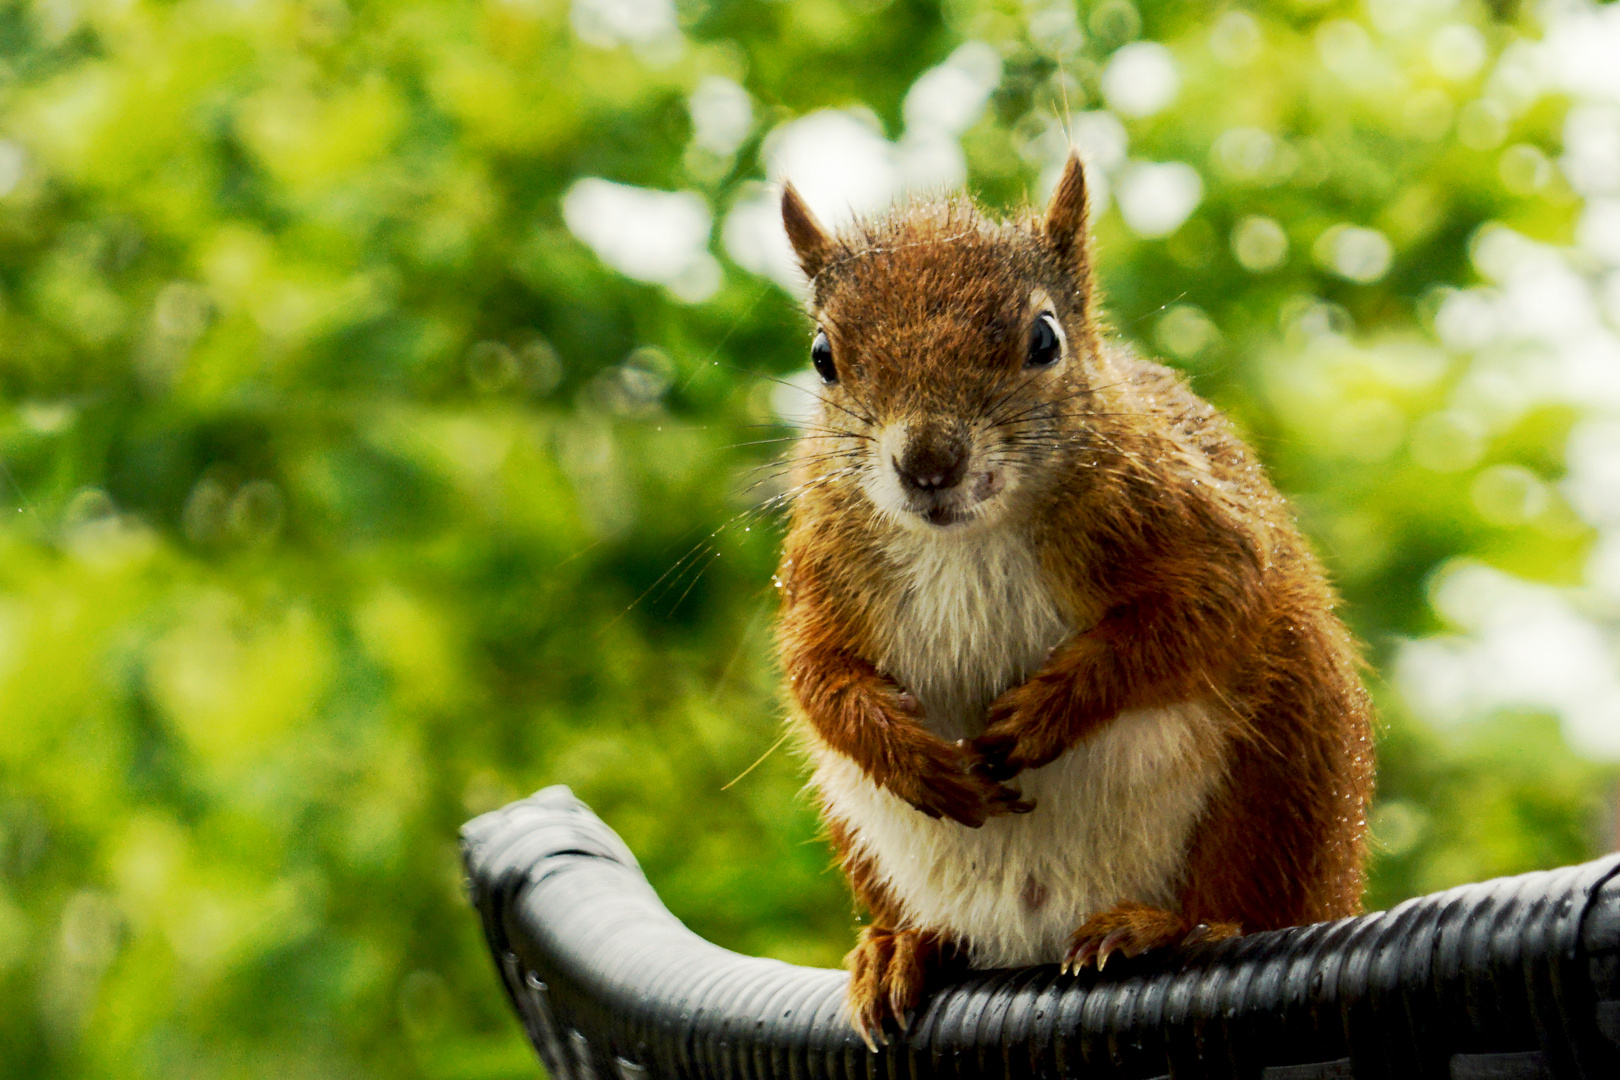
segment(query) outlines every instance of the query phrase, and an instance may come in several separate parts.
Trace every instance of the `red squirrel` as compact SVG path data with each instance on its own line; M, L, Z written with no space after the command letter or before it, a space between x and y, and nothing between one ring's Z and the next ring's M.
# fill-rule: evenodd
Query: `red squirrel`
M1072 971L1164 947L1350 915L1360 910L1366 808L1372 784L1371 716L1354 643L1334 611L1335 595L1284 502L1222 416L1169 370L1107 340L1097 311L1083 166L1072 156L1044 215L997 223L964 198L906 206L832 234L787 184L781 206L787 234L811 287L812 363L822 382L820 411L794 449L794 492L779 574L778 646L792 721L804 734L825 827L856 896L872 917L848 958L850 1017L870 1046L891 1023L904 1030L945 962L980 968L1057 963Z

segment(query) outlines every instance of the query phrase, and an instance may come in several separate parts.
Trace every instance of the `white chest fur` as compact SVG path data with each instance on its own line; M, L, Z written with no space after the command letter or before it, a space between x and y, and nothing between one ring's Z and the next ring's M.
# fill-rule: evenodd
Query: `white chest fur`
M829 816L843 824L857 850L872 861L885 888L903 908L904 924L949 932L969 947L974 964L985 967L1060 961L1070 934L1087 915L1125 900L1174 907L1183 872L1186 845L1220 770L1210 755L1209 710L1198 702L1162 709L1127 712L1049 766L1023 773L1016 785L1039 805L1031 814L993 819L978 829L928 817L874 784L863 770L841 754L817 747L814 779ZM1047 585L1035 554L1009 531L993 530L982 536L916 540L902 561L904 576L893 598L880 667L919 698L929 727L944 739L971 737L982 728L985 706L1004 690L1025 680L1072 630Z
M1033 550L1011 530L995 529L962 536L908 537L898 559L904 568L883 623L889 628L877 665L918 698L931 731L950 740L976 735L982 727L985 706L1004 690L1018 684L1040 668L1048 652L1072 630L1051 593Z

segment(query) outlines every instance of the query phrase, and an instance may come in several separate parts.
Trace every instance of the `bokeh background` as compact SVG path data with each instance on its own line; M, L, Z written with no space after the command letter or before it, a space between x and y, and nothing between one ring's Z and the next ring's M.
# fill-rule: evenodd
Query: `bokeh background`
M1577 0L1278 0L1272 3L852 0L8 0L0 4L0 1075L22 1077L529 1077L539 1071L497 986L462 891L454 837L460 822L548 783L568 782L626 837L675 913L729 947L833 965L850 941L851 907L800 793L801 763L776 745L781 727L769 656L775 440L801 408L807 337L769 186L789 174L827 220L963 183L994 208L1042 201L1072 140L1088 155L1111 321L1119 336L1176 364L1253 439L1340 583L1380 704L1382 765L1369 903L1593 856L1614 848L1620 695L1620 7Z

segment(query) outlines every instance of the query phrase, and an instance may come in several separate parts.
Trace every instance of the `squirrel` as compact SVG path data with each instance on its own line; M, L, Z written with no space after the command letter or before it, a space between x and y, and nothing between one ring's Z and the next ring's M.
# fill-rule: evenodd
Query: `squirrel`
M908 1026L941 971L1057 963L1070 972L1159 949L1355 914L1361 907L1366 808L1372 784L1371 712L1355 643L1335 613L1336 596L1282 499L1226 420L1171 371L1107 340L1097 309L1084 168L1072 153L1045 213L997 223L965 197L902 206L836 234L824 229L789 182L780 199L785 231L810 286L811 362L822 383L820 409L794 447L790 514L778 574L777 644L791 721L806 745L824 826L857 900L872 916L847 960L849 1017L869 1046Z

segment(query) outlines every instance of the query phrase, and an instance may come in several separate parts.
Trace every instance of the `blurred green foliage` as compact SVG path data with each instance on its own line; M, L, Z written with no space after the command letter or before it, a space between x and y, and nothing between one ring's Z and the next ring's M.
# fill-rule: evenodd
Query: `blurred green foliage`
M537 1070L495 981L461 886L454 836L461 821L549 783L567 782L625 836L670 906L698 931L744 951L834 965L849 941L850 903L821 846L790 750L726 787L779 738L768 642L776 526L749 488L781 427L766 379L803 367L804 328L787 293L727 261L719 291L697 304L611 271L563 225L562 196L580 176L701 195L718 217L761 176L764 134L816 108L865 105L892 138L913 80L970 38L996 47L1004 77L963 143L973 189L995 206L1036 198L1041 165L1024 146L1065 110L1099 109L1109 53L1137 37L1171 46L1183 85L1174 107L1128 123L1132 155L1194 164L1204 198L1172 235L1145 240L1105 213L1098 246L1118 332L1177 362L1250 433L1332 565L1376 669L1402 640L1441 629L1424 596L1431 571L1464 554L1543 582L1576 582L1592 533L1556 496L1531 520L1482 517L1471 486L1483 468L1515 462L1555 481L1573 409L1534 408L1451 473L1416 463L1407 438L1468 366L1434 341L1435 287L1473 282L1469 239L1491 219L1548 242L1568 242L1580 201L1554 170L1563 104L1551 97L1510 116L1474 115L1490 58L1536 28L1512 3L1438 5L1488 55L1435 73L1427 36L1379 33L1360 6L1338 0L1260 5L1222 41L1206 4L1110 0L1050 11L979 0L682 1L662 39L582 42L579 2L44 0L0 4L0 462L0 1075L23 1077L526 1076ZM1605 849L1613 770L1573 755L1549 716L1505 713L1462 728L1425 725L1380 688L1385 734L1374 905L1467 879L1578 860ZM732 156L693 157L687 95L712 74L736 80L755 102L750 134ZM1393 248L1387 273L1362 281L1335 271L1332 227L1376 227ZM1236 127L1274 133L1293 164L1274 172L1219 137ZM1281 227L1286 255L1263 230L1234 239L1256 214ZM1344 331L1324 349L1311 318ZM1501 164L1513 145L1532 180Z

